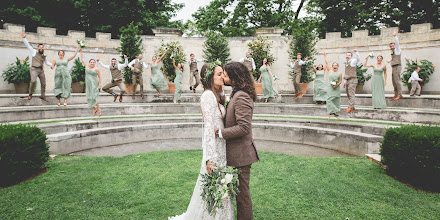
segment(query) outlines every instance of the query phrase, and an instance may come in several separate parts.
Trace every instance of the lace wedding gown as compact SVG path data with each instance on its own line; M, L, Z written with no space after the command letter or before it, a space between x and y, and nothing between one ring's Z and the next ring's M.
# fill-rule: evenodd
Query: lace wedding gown
M203 174L207 173L206 166L206 160L213 161L218 166L226 166L226 143L224 139L216 138L214 133L215 127L222 129L224 128L223 119L225 112L224 106L218 103L213 92L208 90L201 95L201 106L204 124L203 127L203 138L202 140L203 156L200 173ZM192 197L186 212L179 216L168 218L172 220L223 220L234 219L234 209L233 204L229 196L222 200L223 208L221 209L217 209L215 216L209 214L205 205L205 201L202 200L201 193L201 178L199 174L193 193Z

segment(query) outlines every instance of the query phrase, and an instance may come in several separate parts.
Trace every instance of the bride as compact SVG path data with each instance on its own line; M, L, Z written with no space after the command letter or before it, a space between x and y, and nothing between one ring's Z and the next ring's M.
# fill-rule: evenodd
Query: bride
M201 166L200 174L204 174L211 171L212 167L217 166L226 166L226 144L225 140L215 136L215 128L224 129L223 119L225 115L223 87L224 83L223 78L223 70L219 62L211 64L208 63L203 66L200 73L204 90L200 100L203 120L203 137L202 141L203 155ZM186 212L179 216L168 218L174 220L179 220L183 219L190 220L209 220L207 219L221 220L234 219L234 209L232 201L229 196L222 200L223 208L217 209L214 216L209 213L201 196L201 177L199 174L193 193L192 197ZM220 91L222 98L218 97Z

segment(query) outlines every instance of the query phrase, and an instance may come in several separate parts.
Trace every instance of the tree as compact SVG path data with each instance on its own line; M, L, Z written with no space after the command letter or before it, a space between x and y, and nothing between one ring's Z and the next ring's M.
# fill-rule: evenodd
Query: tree
M186 54L185 54L182 46L179 41L173 41L166 43L165 44L162 40L161 46L157 49L155 53L158 57L165 53L165 55L162 60L163 66L161 69L162 72L165 73L170 82L174 82L174 80L176 76L175 69L173 65L173 57L175 60L175 64L181 63L185 63L186 61Z
M139 26L134 24L132 21L127 27L121 27L120 30L121 34L120 35L120 40L121 42L120 47L116 48L121 54L121 60L122 58L121 64L125 60L123 55L127 55L128 60L132 60L136 58L138 54L143 53L142 37L138 36L142 34L142 30L139 29ZM133 73L129 67L126 67L123 72L124 76L124 82L128 84L132 84L132 75Z
M203 53L205 54L205 58L207 62L211 63L217 60L221 61L223 65L231 60L229 57L230 55L230 50L229 48L227 39L221 33L215 32L210 32L207 39L204 43L203 46Z
M249 52L255 63L257 67L255 71L253 73L254 78L257 79L259 78L261 73L258 66L262 65L263 58L267 58L267 62L270 66L277 58L273 56L270 52L271 47L273 42L268 40L270 39L267 37L258 36L257 39L249 43L248 42Z

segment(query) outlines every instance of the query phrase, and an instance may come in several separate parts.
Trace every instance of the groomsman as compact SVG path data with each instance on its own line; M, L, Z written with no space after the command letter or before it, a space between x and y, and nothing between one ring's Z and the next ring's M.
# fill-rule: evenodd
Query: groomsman
M251 57L249 52L247 52L245 58L242 58L238 61L244 64L248 70L248 71L253 78L252 72L256 69L256 66L253 58Z
M114 103L117 99L118 95L113 92L112 88L116 86L119 87L120 91L120 95L119 102L122 102L123 98L123 95L126 91L125 84L124 86L123 79L122 70L126 67L128 66L128 60L126 55L124 55L125 63L123 64L117 64L117 60L114 58L111 59L111 65L106 65L101 62L99 58L97 60L100 66L101 66L106 69L109 69L112 77L111 82L105 85L102 89L106 92L113 95L114 97Z
M52 64L48 61L46 56L44 53L44 45L42 44L38 44L38 51L32 48L28 42L26 38L26 34L22 32L21 35L22 38L24 43L28 49L31 53L31 57L32 57L30 74L31 76L31 84L30 84L28 100L31 100L32 98L37 76L40 80L41 88L41 94L40 99L44 100L44 101L48 102L48 101L45 96L46 82L45 74L44 71L43 67L43 63L47 65L48 66L52 66Z
M293 78L293 83L295 91L295 94L294 99L299 98L300 98L303 96L300 84L300 81L302 73L302 66L306 64L308 59L308 57L305 58L305 61L301 60L302 56L302 54L301 53L297 53L297 58L295 62L294 63L292 58L290 58L290 65L293 70L294 73Z
M353 50L355 57L356 58L352 58L353 54L353 53L350 52L346 53L346 59L345 68L344 81L345 79L344 87L346 88L346 92L348 99L348 107L345 111L348 113L355 111L354 104L355 106L355 95L357 83L358 83L356 69L357 64L360 60L360 56L356 49Z
M190 55L190 59L188 62L190 69L190 90L193 90L194 93L196 93L196 89L199 84L201 83L200 79L200 75L198 71L197 62L204 62L204 55L202 55L202 59L195 59L195 56L192 52ZM196 81L194 85L193 83L194 77Z
M401 50L397 36L397 30L393 31L394 42L390 43L389 46L392 52L391 55L392 59L387 62L391 63L392 69L392 82L394 89L394 96L391 101L396 101L402 98L401 87L401 79L400 77L402 68L401 63Z
M148 65L143 62L142 60L143 56L142 54L138 54L137 58L131 61L128 65L131 69L133 71L132 78L133 88L133 92L132 99L135 99L135 95L137 86L137 79L139 79L140 90L141 98L144 99L143 90L143 79L142 74L143 68L148 69Z

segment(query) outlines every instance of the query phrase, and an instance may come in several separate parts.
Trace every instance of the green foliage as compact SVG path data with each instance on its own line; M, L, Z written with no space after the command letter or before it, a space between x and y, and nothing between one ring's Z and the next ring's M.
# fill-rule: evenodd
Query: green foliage
M120 35L120 28L125 26L133 22L140 25L142 32L148 34L152 34L152 28L177 26L182 22L178 21L169 21L175 16L177 11L184 5L175 3L171 0L108 0L104 1L82 0L41 0L37 1L19 0L14 1L4 1L0 10L0 26L4 23L13 23L26 25L26 31L35 31L38 26L52 27L57 29L58 34L67 34L68 30L78 30L85 31L87 37L93 37L97 31L111 33L114 38Z
M14 83L29 83L31 79L30 78L30 67L28 62L30 57L26 57L26 59L20 60L17 56L15 62L8 65L6 69L3 73L2 75L3 79L9 83L7 84Z
M163 65L160 70L166 75L170 82L174 82L175 76L176 78L175 70L173 64L173 57L175 60L175 64L181 63L185 63L187 60L186 61L186 56L181 45L179 41L173 41L166 43L165 44L162 40L161 46L157 49L155 53L157 57L159 57L163 54L165 53L165 55L162 59Z
M120 47L116 48L121 54L121 63L125 63L124 55L126 55L129 61L136 59L139 54L143 53L142 38L138 35L142 35L142 31L139 27L139 25L136 25L133 21L126 27L121 27L120 30L121 33L120 38L120 43L121 41ZM133 73L129 67L127 67L123 70L124 82L128 84L132 84L132 75Z
M262 64L263 58L267 58L269 66L270 65L278 59L272 54L270 52L273 43L274 42L269 40L269 37L258 36L254 41L248 43L249 52L251 56L254 60L256 67L256 71L255 69L253 73L254 79L258 79L259 78L261 73L259 69L259 68Z
M203 47L203 53L205 54L205 58L207 63L211 63L217 60L221 61L223 65L231 60L229 57L230 55L230 51L226 37L225 37L220 33L216 32L212 32L207 35L208 37L206 41L204 42Z
M429 61L425 59L426 60L420 60L418 63L417 58L415 61L413 60L406 59L406 66L402 74L401 81L407 86L411 86L411 83L408 83L408 81L414 71L414 67L419 66L420 68L419 74L419 78L423 79L423 82L418 82L422 85L426 85L429 81L430 75L434 74L435 67L432 62Z
M72 83L84 83L85 81L85 68L80 59L81 58L76 58L74 62L74 64L71 69L70 72L72 80Z
M363 84L368 81L372 78L372 74L368 74L366 73L368 69L366 68L362 68L363 66L363 64L360 64L356 66L356 72L358 81L358 85L361 84Z
M7 186L16 183L32 176L42 171L49 156L49 147L46 141L46 134L36 126L21 124L12 125L10 124L0 124L0 186Z
M404 125L398 128L388 128L381 144L381 150L382 162L388 166L388 170L390 174L419 187L440 192L440 127L436 126Z
M316 58L314 57L317 53L315 47L318 39L316 35L315 35L313 31L314 27L310 21L306 20L297 20L295 23L294 30L291 34L289 45L289 51L288 51L290 58L295 60L297 56L297 52L302 54L302 59L308 58L308 62L314 62ZM313 81L313 68L307 64L302 66L301 72L301 76L300 83L308 83ZM289 73L290 76L293 77L293 69Z

